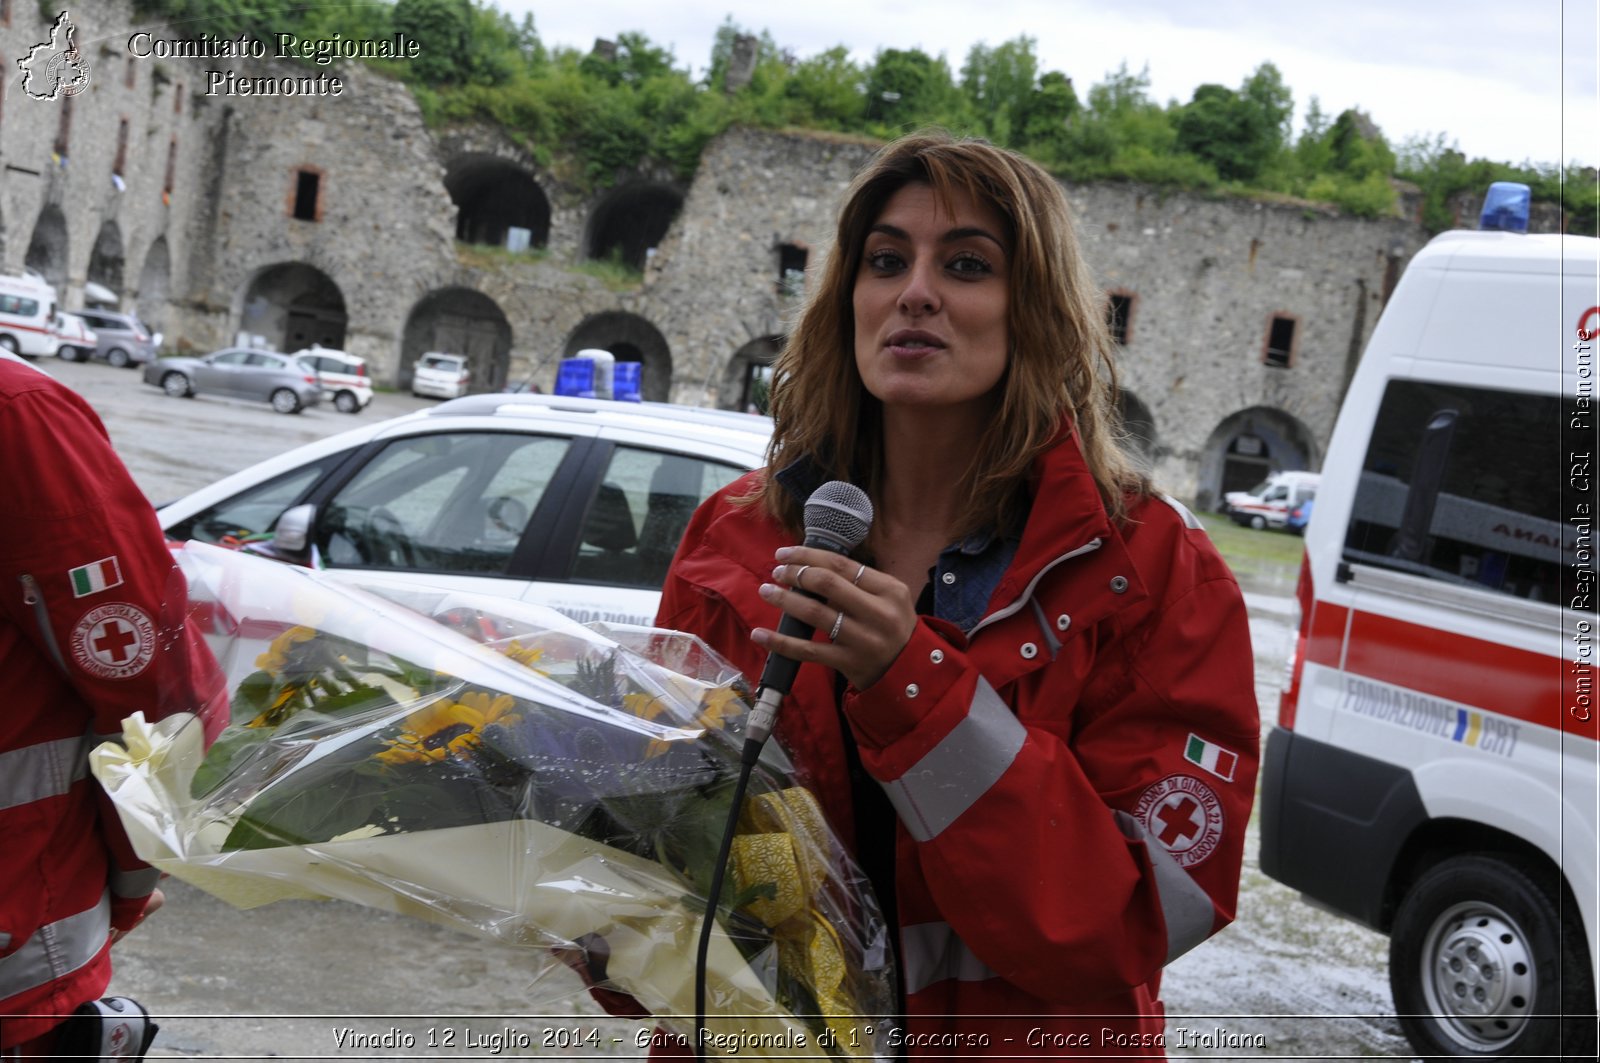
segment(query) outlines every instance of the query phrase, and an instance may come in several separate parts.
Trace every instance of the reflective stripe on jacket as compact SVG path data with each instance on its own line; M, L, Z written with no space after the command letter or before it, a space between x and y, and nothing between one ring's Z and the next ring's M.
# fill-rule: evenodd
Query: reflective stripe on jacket
M846 690L844 707L868 772L885 788L898 813L896 874L901 963L913 1053L1038 1054L1024 1043L1033 1030L1067 1054L1160 1054L1161 1008L1156 998L1161 967L1231 921L1255 779L1259 724L1246 613L1238 586L1195 518L1164 497L1135 499L1126 522L1112 526L1073 438L1065 431L1034 469L1032 508L1016 553L971 633L925 616L890 670L867 691ZM754 472L707 501L692 519L668 578L656 623L697 633L750 677L759 674L765 652L748 639L752 627L775 627L779 614L756 594L789 537L756 507L731 503L760 481ZM846 844L853 847L851 796L830 671L803 665L777 731Z
M106 736L120 736L122 719L139 710L152 720L176 711L200 711L212 735L227 721L219 670L197 633L186 622L187 594L152 509L118 459L98 418L79 396L29 367L0 363L0 493L14 504L0 523L0 676L5 676L6 696L0 707L0 972L0 1014L35 1015L0 1022L0 1050L41 1035L79 1004L100 996L110 975L108 931L134 924L158 878L134 853L111 807L87 770L86 752Z

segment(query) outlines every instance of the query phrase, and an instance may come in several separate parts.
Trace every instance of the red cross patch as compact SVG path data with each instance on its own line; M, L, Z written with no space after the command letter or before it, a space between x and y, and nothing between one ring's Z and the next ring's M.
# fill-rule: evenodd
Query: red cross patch
M155 646L154 625L141 609L126 603L108 603L86 613L78 622L71 635L71 648L75 661L85 672L101 678L112 679L129 678L143 671L152 659Z
M1215 793L1206 783L1191 775L1171 775L1151 786L1140 795L1134 814L1150 835L1172 854L1182 867L1197 865L1211 855L1220 843L1224 822L1222 805Z

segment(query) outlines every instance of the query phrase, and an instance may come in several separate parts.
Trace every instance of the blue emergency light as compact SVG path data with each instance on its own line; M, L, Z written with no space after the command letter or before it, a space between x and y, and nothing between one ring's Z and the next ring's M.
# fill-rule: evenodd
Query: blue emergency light
M1531 191L1528 185L1515 182L1494 182L1490 186L1485 198L1479 221L1479 229L1526 233L1529 225Z

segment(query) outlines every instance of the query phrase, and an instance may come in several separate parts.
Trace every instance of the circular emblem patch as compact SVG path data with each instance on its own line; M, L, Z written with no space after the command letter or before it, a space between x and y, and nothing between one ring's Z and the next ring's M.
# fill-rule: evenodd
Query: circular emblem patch
M75 661L85 671L100 678L119 679L131 677L143 671L153 657L155 642L154 626L148 616L137 607L124 603L110 603L98 607L83 616L72 631L71 647Z
M1220 842L1224 821L1221 801L1206 783L1192 776L1179 774L1170 776L1149 787L1139 798L1134 814L1151 836L1157 839L1184 868L1196 865L1210 856Z

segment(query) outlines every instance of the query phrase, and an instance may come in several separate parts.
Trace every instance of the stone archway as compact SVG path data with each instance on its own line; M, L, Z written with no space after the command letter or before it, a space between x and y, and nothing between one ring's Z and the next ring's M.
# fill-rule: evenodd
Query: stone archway
M1153 467L1159 449L1154 419L1149 407L1131 391L1119 388L1117 398L1127 450L1135 457L1141 460L1147 469Z
M156 239L146 253L137 292L137 313L140 319L153 329L160 330L165 327L170 283L171 263L167 241L164 236Z
M751 340L739 348L729 359L723 371L715 403L720 408L763 414L769 411L768 396L772 374L772 365L784 345L785 337L777 334Z
M290 353L315 344L332 348L343 348L348 322L345 301L339 286L320 269L301 262L273 264L259 270L244 287L237 315L237 342L243 345L262 345Z
M25 267L34 270L59 291L65 285L68 275L68 257L69 243L67 226L61 209L53 203L43 208L35 224L25 259Z
M120 229L114 220L107 220L101 227L91 251L86 277L88 283L100 285L109 290L120 301L124 295L125 269L125 253Z
M657 247L684 204L682 192L668 185L656 183L635 183L615 189L596 206L589 220L584 248L586 258L597 260L614 258L636 270L644 270L652 251Z
M1269 407L1253 407L1227 416L1212 432L1202 450L1195 501L1199 509L1214 509L1228 491L1250 489L1275 472L1293 470L1312 470L1321 463L1314 435L1301 421L1284 411Z
M473 392L500 391L506 387L509 368L512 329L502 310L489 296L475 290L452 286L429 293L415 305L408 316L403 334L396 383L402 389L409 389L416 361L426 352L444 352L466 355L471 372L469 390Z
M531 174L510 162L491 155L467 154L450 160L445 181L446 189L458 209L456 239L468 243L507 247L516 250L544 247L548 242L551 218L551 207L547 196ZM526 235L517 238L515 230Z
M672 383L673 364L668 344L658 329L644 318L626 312L610 311L592 315L579 324L568 337L563 347L563 357L571 357L583 349L602 349L610 352L619 361L641 362L640 379L640 397L647 401L669 402Z

